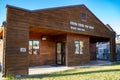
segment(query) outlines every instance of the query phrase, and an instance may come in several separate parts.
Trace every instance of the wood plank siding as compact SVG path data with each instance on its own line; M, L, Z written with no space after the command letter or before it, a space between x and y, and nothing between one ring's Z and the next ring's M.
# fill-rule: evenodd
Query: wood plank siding
M3 71L4 75L8 76L9 75L24 75L28 74L28 70L29 66L45 65L52 64L56 64L56 42L61 42L61 41L65 43L65 65L68 66L73 66L88 63L90 62L91 51L90 44L93 43L103 41L109 41L110 43L110 53L111 51L110 61L114 61L116 60L115 53L115 32L109 27L103 24L85 5L79 5L62 7L46 9L38 10L27 10L12 6L8 5L6 7L6 13L7 11L6 18L6 23L4 37L5 40L4 45L4 66L3 64L4 69ZM28 50L29 40L39 40L40 42L40 54L36 55L29 55ZM75 46L74 41L77 41L83 41L84 45L83 50L83 54L75 54ZM81 12L85 12L87 14L86 16L86 20L81 20ZM46 41L41 40L41 35L46 35L47 39ZM19 48L25 48L26 50L25 52L21 52Z

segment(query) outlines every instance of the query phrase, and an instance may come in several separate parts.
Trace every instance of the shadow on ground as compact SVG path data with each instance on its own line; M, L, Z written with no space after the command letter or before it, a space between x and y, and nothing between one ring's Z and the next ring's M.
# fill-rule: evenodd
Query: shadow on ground
M120 71L120 69L113 69L105 70L101 70L93 71L95 70L91 71L77 72L76 73L76 69L70 69L72 70L68 70L60 72L55 72L51 74L43 74L33 75L23 76L19 79L21 79L25 78L23 79L28 78L32 79L39 78L40 79L45 78L58 77L72 76L77 75L81 75L90 74L98 73L102 72L100 73L104 72L108 73L106 72L112 72L116 71L116 72ZM106 66L112 66L120 65L120 62L116 62L114 63ZM103 65L105 66L107 65ZM70 74L70 72L71 72L71 73Z
M106 72L120 71L120 69L113 69L111 70L105 70L91 71L82 72L70 73L62 73L64 74L60 73L62 74L58 73L48 74L34 75L28 76L24 76L21 78L19 79L25 78L23 79L27 78L32 78L30 79L39 78L41 79L44 78L57 77L65 76L78 75L82 75L95 73Z

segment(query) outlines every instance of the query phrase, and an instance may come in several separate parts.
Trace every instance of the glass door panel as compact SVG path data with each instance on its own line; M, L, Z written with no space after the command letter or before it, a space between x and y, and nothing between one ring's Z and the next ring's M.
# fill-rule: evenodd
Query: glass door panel
M57 42L56 45L56 64L65 64L65 46L63 42Z

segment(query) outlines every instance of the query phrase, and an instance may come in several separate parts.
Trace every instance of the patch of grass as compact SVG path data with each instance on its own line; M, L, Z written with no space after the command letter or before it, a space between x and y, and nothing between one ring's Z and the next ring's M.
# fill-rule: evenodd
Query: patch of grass
M80 68L69 70L57 72L50 73L46 74L36 75L28 76L24 76L20 78L17 79L22 80L119 80L120 78L120 62L118 63L113 63L112 65L100 66L93 67L87 68ZM14 80L16 80L15 78Z
M116 62L115 62L112 64L110 65L120 65L120 61Z
M7 77L3 80L19 80L17 78L11 77Z

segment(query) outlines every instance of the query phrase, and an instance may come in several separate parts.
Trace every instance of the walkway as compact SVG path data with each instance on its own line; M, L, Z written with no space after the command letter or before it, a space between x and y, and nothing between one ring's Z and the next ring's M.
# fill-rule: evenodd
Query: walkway
M90 61L90 63L79 66L82 67L86 67L97 66L108 65L113 63L109 61L97 60L95 61Z
M61 66L57 66L45 65L46 66L42 66L30 67L29 70L29 75L38 74L42 74L51 72L62 71L70 69L75 69L71 67Z
M29 70L29 75L42 74L51 72L62 71L66 70L73 69L81 67L86 67L95 66L99 66L108 64L112 64L112 63L108 61L104 61L98 60L96 61L92 61L88 64L86 64L78 66L74 66L70 67L64 66L50 65L42 66L30 67Z

